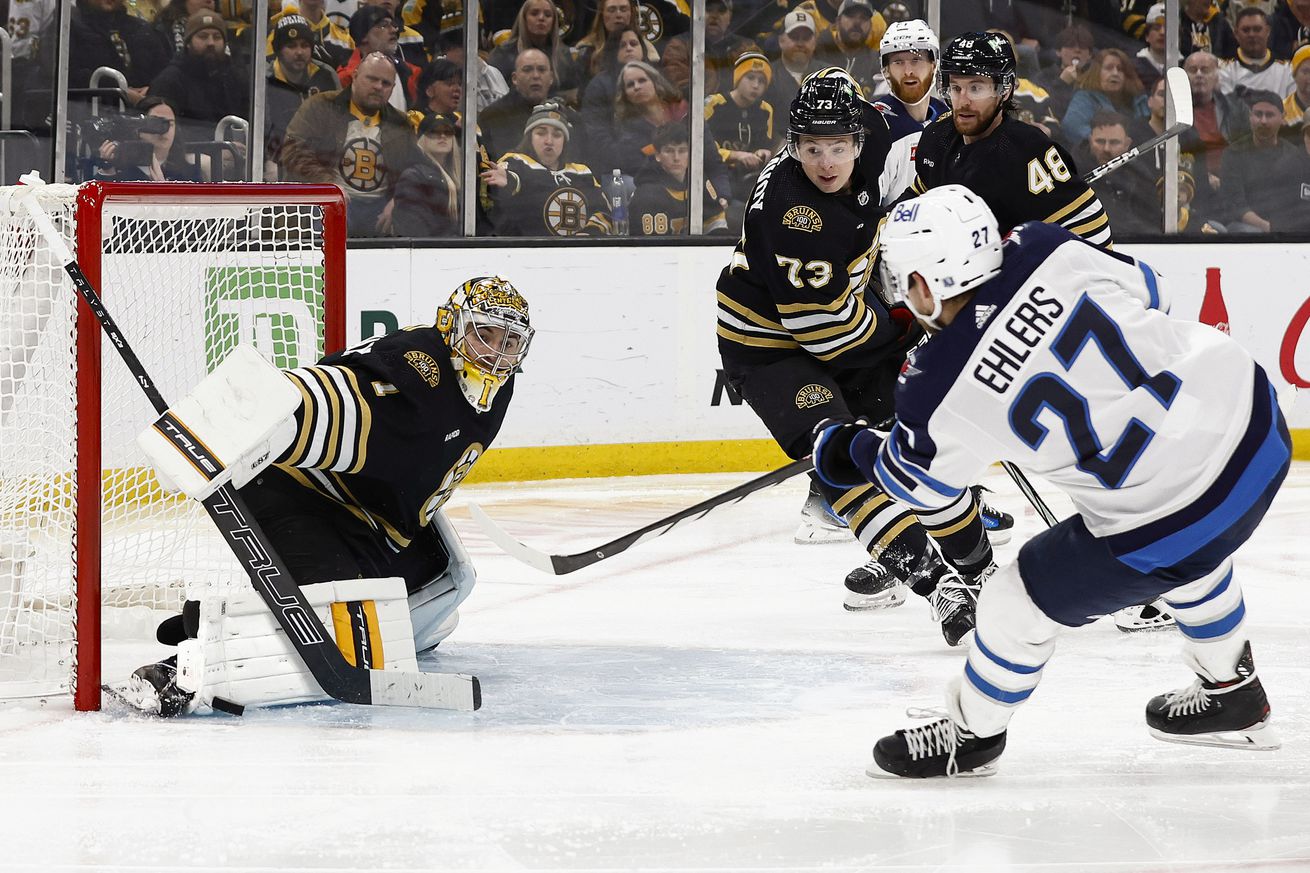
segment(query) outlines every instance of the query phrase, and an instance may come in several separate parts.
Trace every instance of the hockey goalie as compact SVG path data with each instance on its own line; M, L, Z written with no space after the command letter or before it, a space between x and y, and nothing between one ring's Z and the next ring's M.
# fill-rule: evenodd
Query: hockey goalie
M498 435L533 334L526 299L503 277L477 277L464 282L438 310L435 324L405 328L328 356L312 366L283 371L269 364L252 347L238 347L180 403L169 410L137 438L163 486L201 501L227 482L237 489L350 665L379 669L415 670L417 655L436 646L452 632L477 576L458 536L440 509ZM156 632L160 643L177 646L177 655L137 670L119 694L134 707L166 717L211 708L230 710L328 699L254 589L244 586L238 591L187 601L181 614L167 618Z

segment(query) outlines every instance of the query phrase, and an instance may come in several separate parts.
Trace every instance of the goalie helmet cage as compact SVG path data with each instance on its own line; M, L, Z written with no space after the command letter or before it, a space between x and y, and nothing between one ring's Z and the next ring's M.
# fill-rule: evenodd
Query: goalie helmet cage
M102 331L23 209L0 187L0 699L71 693L76 710L100 707L102 634L148 644L162 610L177 610L186 596L245 582L245 576L198 503L162 493L134 439L157 415L113 348L102 348ZM280 367L300 366L344 347L345 205L336 186L288 184L93 183L43 186L35 192L166 400L178 401L238 342L251 342Z

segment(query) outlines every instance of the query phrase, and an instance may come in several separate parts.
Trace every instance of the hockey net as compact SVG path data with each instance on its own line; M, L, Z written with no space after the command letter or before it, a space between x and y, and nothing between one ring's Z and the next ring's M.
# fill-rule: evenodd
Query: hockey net
M99 708L101 642L121 626L139 638L164 610L175 611L188 596L247 582L199 504L160 491L135 442L136 434L157 416L112 346L100 343L102 333L24 210L12 201L12 189L0 189L0 699L73 693L76 709ZM333 186L154 183L91 184L82 186L48 185L36 192L165 400L178 401L238 342L251 342L280 368L302 365L343 346L345 229L343 199Z

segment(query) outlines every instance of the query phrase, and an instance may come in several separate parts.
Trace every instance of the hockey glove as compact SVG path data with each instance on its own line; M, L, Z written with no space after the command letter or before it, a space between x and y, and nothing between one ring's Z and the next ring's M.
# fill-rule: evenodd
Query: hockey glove
M814 444L812 458L816 472L821 480L832 487L847 488L865 484L868 480L853 458L854 454L872 458L877 452L886 435L869 426L868 421L863 418L850 422L829 418L818 423L813 430Z

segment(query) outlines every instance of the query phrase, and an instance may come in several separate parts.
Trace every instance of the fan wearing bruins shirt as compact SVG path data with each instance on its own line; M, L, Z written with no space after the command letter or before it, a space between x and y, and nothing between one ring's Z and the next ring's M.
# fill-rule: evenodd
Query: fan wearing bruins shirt
M923 336L903 306L889 308L876 294L866 293L875 253L879 220L868 178L858 158L865 143L864 104L849 78L815 75L804 82L790 108L786 148L764 167L747 206L743 234L718 283L718 345L728 380L766 425L781 448L793 459L808 455L812 429L825 419L860 416L879 422L893 415L892 394L905 354ZM899 605L906 599L902 581L928 601L948 643L956 646L973 627L973 609L967 583L940 559L918 519L874 486L840 489L819 483L822 494L872 556L846 579L848 609L872 609ZM977 574L991 562L991 551L969 491L938 515L956 518L960 528L938 542L963 567Z
M399 576L405 581L415 650L420 653L439 644L458 624L457 607L469 594L477 578L457 534L440 510L496 438L513 395L515 374L525 359L533 334L526 300L508 281L496 276L466 280L438 310L436 323L401 329L323 358L317 364L281 372L302 398L286 431L291 442L239 492L298 585L361 579L360 585ZM179 715L195 704L190 694L177 688L175 658L138 669L125 696L135 706L162 715ZM203 612L200 601L188 601L182 614L165 620L156 634L161 643L176 645L197 637ZM264 704L288 702L275 694L252 691L246 700Z
M1001 34L970 32L954 38L942 53L938 70L939 86L953 110L924 129L918 145L915 161L916 177L907 193L916 195L946 184L962 184L982 197L997 218L1002 235L1025 221L1036 220L1060 225L1090 243L1109 249L1112 239L1108 216L1095 193L1078 175L1070 154L1038 129L1008 115L1016 83L1016 61L1010 42Z
M604 235L611 233L612 223L604 195L589 166L567 160L571 126L557 103L549 102L535 107L525 126L523 137L517 147L483 172L481 177L491 189L493 202L492 219L498 233L505 236L549 236Z

